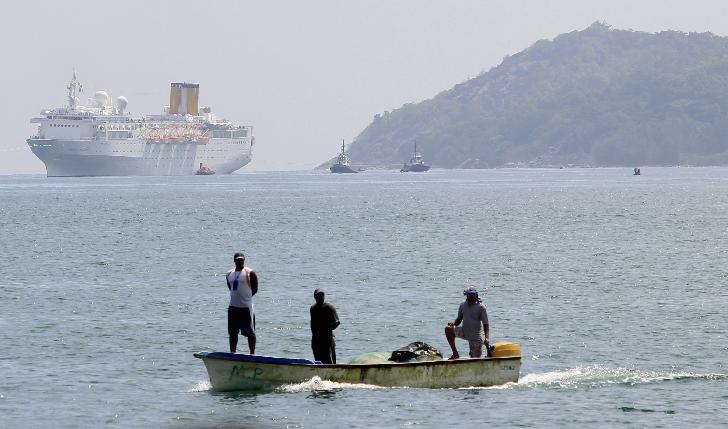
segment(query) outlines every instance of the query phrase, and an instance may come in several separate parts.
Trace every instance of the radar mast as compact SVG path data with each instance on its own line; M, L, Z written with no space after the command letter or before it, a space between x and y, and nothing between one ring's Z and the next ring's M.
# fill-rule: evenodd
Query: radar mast
M76 108L78 103L78 99L77 94L82 93L82 85L77 81L77 77L75 68L73 72L73 77L67 88L68 92L68 98L69 106L72 110Z

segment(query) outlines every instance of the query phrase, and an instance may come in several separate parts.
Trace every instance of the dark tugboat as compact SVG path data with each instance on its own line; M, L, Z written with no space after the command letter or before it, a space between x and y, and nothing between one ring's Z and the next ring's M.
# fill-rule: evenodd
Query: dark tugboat
M203 163L200 163L200 167L195 173L195 175L213 175L216 173L208 167L203 165Z
M417 152L417 147L415 141L414 148L414 152L413 156L410 160L409 163L405 163L400 171L403 172L424 172L429 170L431 167L425 164L421 154Z
M336 161L330 168L331 173L357 173L359 172L351 168L351 159L345 154L344 145L344 140L342 140L342 144L341 153L337 157Z

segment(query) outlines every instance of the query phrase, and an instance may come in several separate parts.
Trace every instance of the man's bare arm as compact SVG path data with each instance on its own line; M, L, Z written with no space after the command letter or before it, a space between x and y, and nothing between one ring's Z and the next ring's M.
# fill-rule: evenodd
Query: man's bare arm
M251 287L253 296L257 294L258 290L258 281L256 273L252 270L249 275L250 279Z

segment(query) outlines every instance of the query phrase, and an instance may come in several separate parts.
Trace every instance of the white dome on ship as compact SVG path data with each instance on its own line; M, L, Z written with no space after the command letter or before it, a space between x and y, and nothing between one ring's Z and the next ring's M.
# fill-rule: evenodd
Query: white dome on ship
M122 96L118 96L120 97L117 97L116 102L118 108L123 111L127 106L128 105L128 101L126 97Z
M105 91L96 91L94 95L94 99L99 106L106 106L108 103L110 97L109 96Z

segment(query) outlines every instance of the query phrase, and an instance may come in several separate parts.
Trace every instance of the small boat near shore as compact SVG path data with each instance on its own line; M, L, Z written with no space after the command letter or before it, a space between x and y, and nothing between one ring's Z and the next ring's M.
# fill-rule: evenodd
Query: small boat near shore
M212 387L217 391L254 390L272 389L281 385L304 382L317 376L322 379L342 383L357 383L388 387L438 388L481 387L495 386L518 381L521 363L520 345L512 343L496 343L491 357L449 360L434 360L398 363L394 362L367 364L324 364L304 359L295 359L221 352L200 352L193 355L203 361L207 369Z

